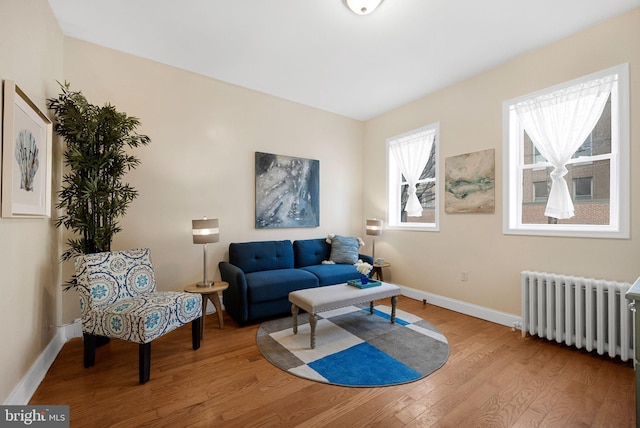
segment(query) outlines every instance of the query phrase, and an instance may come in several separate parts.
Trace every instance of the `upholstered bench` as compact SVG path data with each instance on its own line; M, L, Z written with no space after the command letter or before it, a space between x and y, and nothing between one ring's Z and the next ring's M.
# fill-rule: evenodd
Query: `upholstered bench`
M370 313L373 313L374 301L377 300L391 297L392 312L391 313L391 323L395 323L395 316L397 300L397 296L401 294L399 286L382 282L381 285L362 289L346 284L342 284L294 291L289 294L289 300L292 304L291 308L293 320L293 328L294 334L297 334L297 315L300 308L309 313L310 335L310 344L311 348L315 348L315 330L317 321L316 314L325 311L363 303L370 302Z

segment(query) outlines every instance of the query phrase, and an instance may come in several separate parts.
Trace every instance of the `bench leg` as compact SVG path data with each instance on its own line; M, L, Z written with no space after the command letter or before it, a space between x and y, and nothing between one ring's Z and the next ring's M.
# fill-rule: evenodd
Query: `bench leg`
M297 315L298 317L298 307L294 304L292 304L291 310L292 314L293 324L293 330L294 334L297 334L298 330Z
M310 331L310 346L313 350L315 347L315 333L317 321L315 313L310 313L309 315Z
M374 312L374 301L371 301L370 304L370 314L373 314Z
M392 297L391 298L392 309L391 314L391 323L395 323L396 311L396 307L398 299L398 297L396 296L394 296Z

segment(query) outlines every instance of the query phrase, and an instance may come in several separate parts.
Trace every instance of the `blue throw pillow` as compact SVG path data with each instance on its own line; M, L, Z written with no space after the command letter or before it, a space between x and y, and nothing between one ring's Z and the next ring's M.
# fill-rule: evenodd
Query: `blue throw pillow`
M331 246L330 260L339 264L354 264L358 261L359 239L355 237L348 237L336 235L332 239Z

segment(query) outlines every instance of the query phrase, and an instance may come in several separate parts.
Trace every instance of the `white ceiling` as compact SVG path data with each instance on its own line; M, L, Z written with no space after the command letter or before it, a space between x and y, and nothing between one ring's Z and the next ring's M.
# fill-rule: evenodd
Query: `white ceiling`
M497 65L521 54L640 6L640 0L387 0L370 15L358 16L347 9L340 0L48 0L65 35L191 71L223 81L359 120L366 120Z

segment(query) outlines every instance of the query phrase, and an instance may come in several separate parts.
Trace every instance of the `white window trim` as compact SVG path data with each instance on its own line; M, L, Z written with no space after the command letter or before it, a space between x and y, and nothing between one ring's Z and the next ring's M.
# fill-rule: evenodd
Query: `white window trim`
M617 66L516 98L503 102L503 234L519 235L554 236L630 239L630 163L629 159L630 143L629 64L625 63ZM522 146L522 141L513 147L508 143L523 136L523 132L520 126L510 126L511 122L517 124L512 106L519 102L586 81L601 78L612 74L618 74L618 83L612 91L611 113L612 119L611 178L616 177L617 188L613 189L610 196L611 218L611 225L533 224L522 224L521 219L522 195L522 176L517 168L510 168L510 164L517 165ZM580 158L572 159L571 163L580 163ZM613 120L617 116L617 121Z
M396 230L429 231L439 232L440 192L440 185L439 168L440 164L439 155L439 121L392 137L386 140L387 171L386 176L387 180L387 229ZM435 219L435 223L417 223L409 222L401 224L397 209L391 208L400 206L399 178L391 179L390 172L395 162L390 151L390 144L396 140L409 135L424 131L430 129L435 129L436 134L434 139L435 173Z

